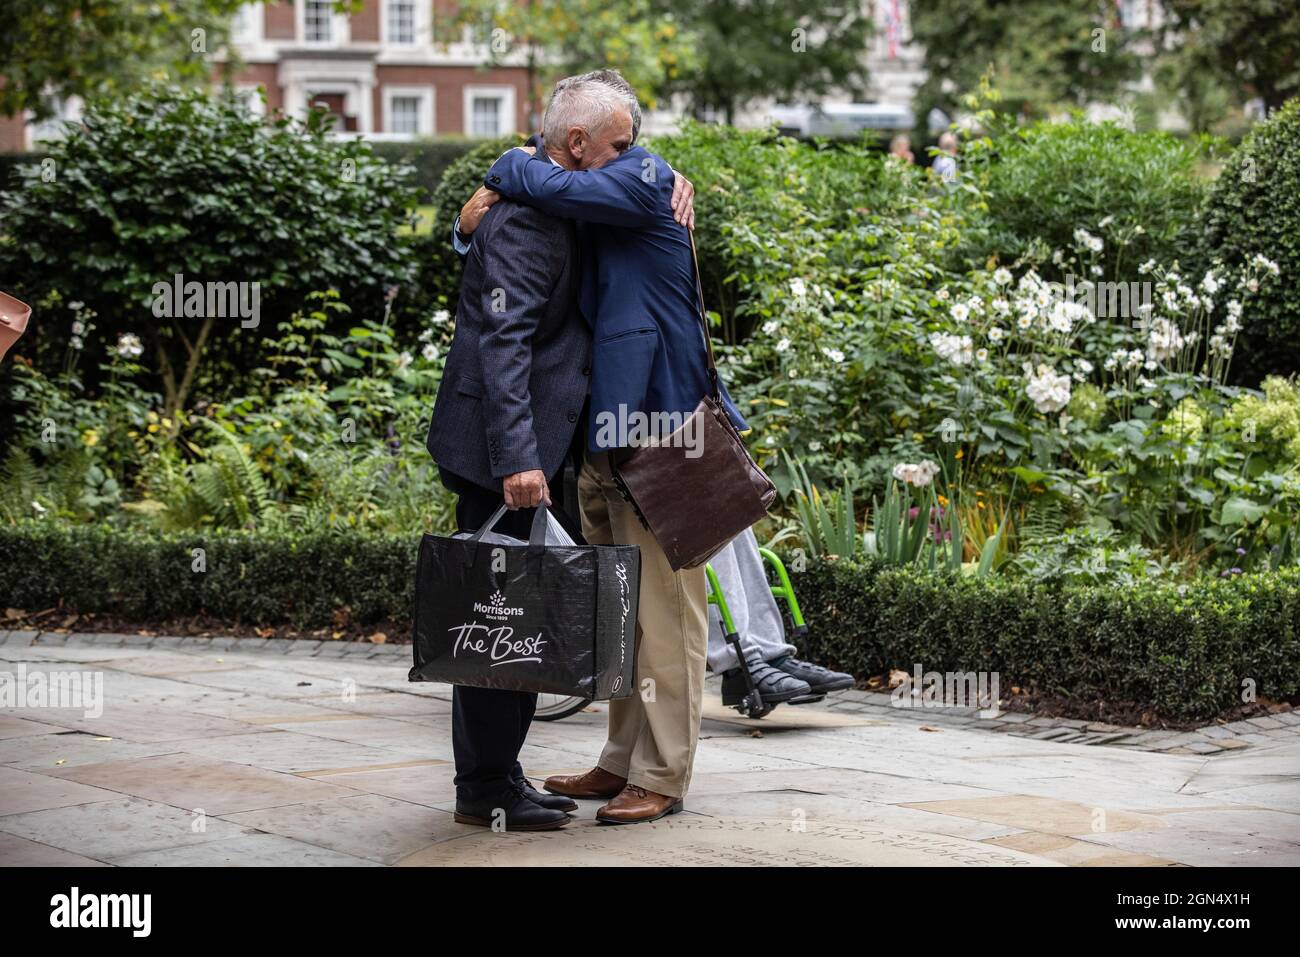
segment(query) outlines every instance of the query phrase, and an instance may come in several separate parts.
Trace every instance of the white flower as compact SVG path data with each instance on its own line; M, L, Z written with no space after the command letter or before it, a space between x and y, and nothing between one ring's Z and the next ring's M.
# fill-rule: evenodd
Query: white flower
M1005 299L1000 297L994 299L991 304L994 311L1003 315L1009 313L1010 309L1010 303Z
M993 275L993 279L996 284L1000 286L1008 285L1012 280L1012 276L1009 270L1005 268L998 268Z
M1022 314L1017 320L1017 327L1023 331L1031 328L1033 321L1033 317L1028 314Z
M84 345L82 338L77 335L73 335L70 340L71 347L76 350L81 350Z
M1150 324L1150 330L1148 344L1148 354L1160 360L1169 360L1178 354L1185 346L1185 340L1178 326L1166 318L1161 317L1153 320Z
M1082 248L1086 248L1094 252L1100 252L1104 247L1104 242L1099 238L1092 235L1085 229L1080 228L1075 230L1073 236L1077 245Z
M1220 284L1211 271L1207 272L1204 276L1201 283L1201 288L1203 292L1209 295L1213 295L1218 289Z
M996 342L1001 341L1005 333L1000 327L991 327L988 332L988 336L991 341Z
M424 359L431 362L436 361L439 355L439 351L438 346L432 343L428 343L423 347L422 352Z
M435 311L431 317L431 322L436 325L444 324L450 320L450 314L446 309Z
M1259 283L1257 279L1252 276L1245 284L1248 291L1252 293L1258 292L1259 288Z
M137 357L143 354L143 347L139 337L131 333L124 333L119 338L116 348L117 353L124 357Z
M74 311L78 311L84 308L84 302L80 301L70 301L68 304L68 308Z
M1040 413L1058 412L1068 404L1071 394L1071 382L1069 376L1059 374L1048 365L1039 365L1035 374L1029 377L1026 389L1026 393Z
M398 356L395 362L396 366L400 369L404 369L410 366L413 360L413 356L408 351L403 351Z
M763 333L767 335L772 335L778 330L778 324L776 320L769 320L763 324L762 329Z
M789 348L791 344L789 338L783 338L777 342L774 349L779 353L785 353Z
M1235 299L1227 301L1227 310L1228 314L1231 318L1240 319L1243 307L1241 302Z
M970 336L960 336L944 333L932 333L929 338L930 344L941 358L951 362L955 365L961 365L968 364L973 357L972 340Z
M806 293L806 285L803 279L797 277L790 280L790 286L792 294L797 298L801 299L805 297Z
M895 480L919 487L928 486L936 474L940 471L940 467L932 461L923 461L917 464L902 462L895 465L891 473Z
M950 297L950 292L945 288L937 291L935 295L938 299L942 301L947 301Z
M32 499L31 504L33 509L38 517L44 515L48 510L37 501Z
M981 348L975 351L975 357L979 362L984 363L988 361L989 355L988 350L984 348Z
M845 357L843 352L837 349L831 348L823 348L823 354L834 362L839 363L843 362Z
M72 333L79 336L84 334L86 330L84 323L78 320L73 322L72 327Z
M813 440L809 442L809 449L814 452L819 451L822 447L821 442L817 440Z
M969 309L965 304L957 303L951 307L950 314L957 322L965 322L969 316Z
M1098 224L1098 229L1104 229L1114 222L1114 215L1106 215Z
M1094 370L1094 366L1089 360L1082 358L1078 358L1074 360L1074 377L1076 381L1083 382Z
M1153 259L1149 259L1138 267L1139 274L1145 275L1150 273L1156 267L1156 261Z

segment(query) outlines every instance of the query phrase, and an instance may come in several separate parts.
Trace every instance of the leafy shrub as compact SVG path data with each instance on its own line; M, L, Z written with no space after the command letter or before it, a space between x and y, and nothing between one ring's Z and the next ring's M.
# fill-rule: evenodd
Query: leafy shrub
M414 277L409 241L399 231L409 222L417 193L408 181L410 170L378 160L363 140L328 138L319 112L303 123L286 119L265 122L232 101L211 98L202 92L158 87L128 97L91 103L82 124L48 147L54 178L43 177L41 167L24 168L21 185L0 196L0 270L9 291L44 309L23 351L59 350L67 340L58 305L81 302L97 314L102 335L86 343L93 369L122 332L139 334L158 363L164 355L180 381L193 354L186 342L202 347L205 319L158 320L153 314L154 285L182 273L187 280L259 283L262 331L297 309L308 291L337 287L344 300L364 315L382 312L385 287ZM260 332L227 318L211 324L206 352L249 368Z
M1236 366L1237 380L1253 384L1269 372L1285 374L1300 372L1300 308L1296 305L1300 290L1300 192L1300 99L1293 99L1266 121L1257 125L1232 155L1212 189L1199 226L1201 257L1205 263L1220 259L1230 265L1240 265L1260 255L1278 264L1282 280L1253 301L1243 315L1243 350Z
M1070 122L1043 122L997 137L987 169L988 232L982 252L1010 261L1031 253L1071 248L1075 229L1086 228L1107 242L1099 263L1107 279L1137 281L1136 266L1152 258L1169 264L1194 246L1196 217L1208 188L1197 170L1208 148L1199 142L1186 142L1166 133L1132 132L1114 123ZM1113 240L1126 239L1121 256Z
M378 141L371 144L375 155L393 165L408 167L414 171L414 180L421 192L420 202L427 204L449 166L480 143L476 140L457 138L440 138L431 140L403 141Z

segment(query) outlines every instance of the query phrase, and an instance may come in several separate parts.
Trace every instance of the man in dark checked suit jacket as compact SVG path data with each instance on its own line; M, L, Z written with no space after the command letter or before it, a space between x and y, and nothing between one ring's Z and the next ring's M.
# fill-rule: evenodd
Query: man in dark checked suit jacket
M523 205L503 201L493 206L476 232L465 262L454 336L434 408L427 444L446 487L458 495L457 522L461 530L476 530L504 503L511 508L495 530L527 540L535 505L561 501L560 482L588 390L592 331L577 309L578 254L573 224ZM457 686L453 696L453 744L456 767L456 821L490 827L502 814L506 830L543 830L564 826L577 805L567 797L540 793L528 781L517 759L535 710L536 694ZM573 162L572 157L559 155L556 162Z

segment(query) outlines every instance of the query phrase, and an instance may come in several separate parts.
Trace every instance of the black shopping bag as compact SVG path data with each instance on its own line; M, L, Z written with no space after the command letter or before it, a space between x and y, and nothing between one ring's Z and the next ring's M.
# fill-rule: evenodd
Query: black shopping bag
M544 505L536 510L528 543L508 544L499 536L484 537L504 512L504 507L469 539L423 535L417 566L414 662L409 679L500 689L578 696L595 700L625 697L633 692L640 563L638 546L546 545L547 511Z

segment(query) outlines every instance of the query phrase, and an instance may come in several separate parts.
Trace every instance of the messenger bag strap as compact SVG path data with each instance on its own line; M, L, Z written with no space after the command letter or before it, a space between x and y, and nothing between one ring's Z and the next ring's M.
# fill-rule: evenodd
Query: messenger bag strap
M720 402L721 397L714 353L711 341L711 336L705 308L697 253L693 230L688 229L692 254L695 284L697 293L697 309L701 322L707 353L707 365L713 397Z

